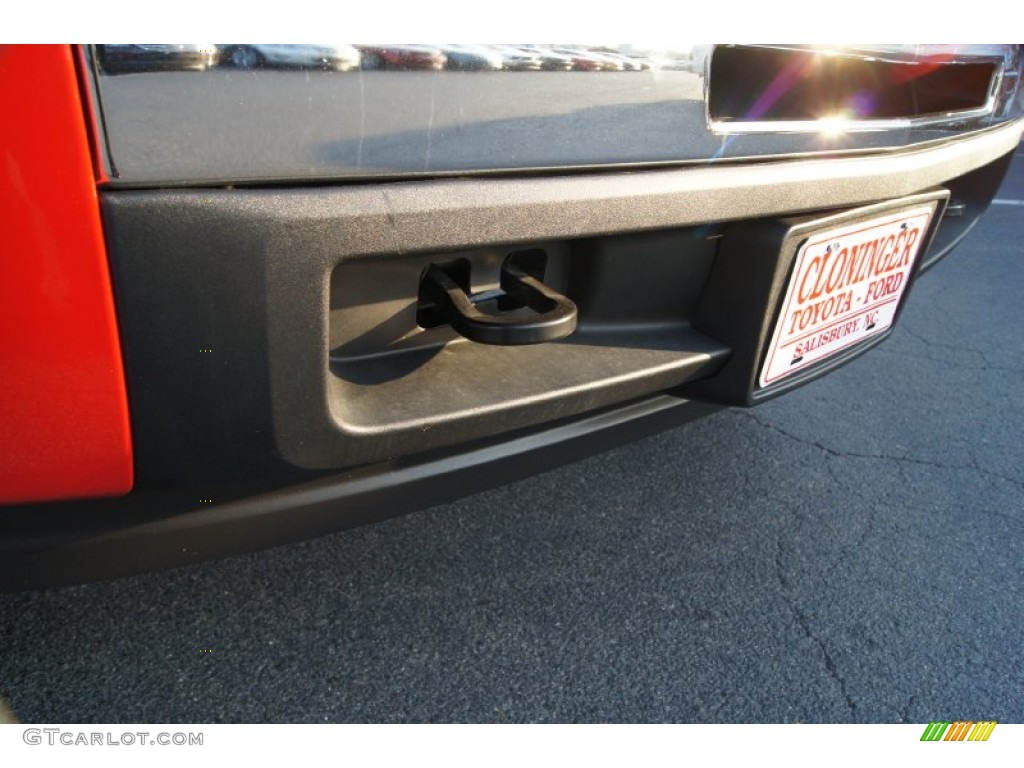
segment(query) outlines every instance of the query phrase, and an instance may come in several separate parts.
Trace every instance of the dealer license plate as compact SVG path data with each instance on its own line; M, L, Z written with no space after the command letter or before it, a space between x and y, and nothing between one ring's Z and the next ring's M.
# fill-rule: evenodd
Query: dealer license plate
M799 248L782 306L759 378L760 387L766 387L868 338L880 334L891 326L917 261L935 207L927 205L882 215L870 220L814 233Z

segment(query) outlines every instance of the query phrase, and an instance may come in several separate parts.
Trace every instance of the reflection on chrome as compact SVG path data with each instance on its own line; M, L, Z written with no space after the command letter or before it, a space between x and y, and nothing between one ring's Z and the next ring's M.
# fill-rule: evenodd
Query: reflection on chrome
M538 71L635 72L657 69L691 69L690 47L674 50L646 50L628 46L621 47L568 45L454 44L415 45L407 44L337 44L333 45L232 43L211 45L95 45L94 49L101 69L106 73L178 70L198 71L218 66L243 70L274 69L323 70L341 72L364 70Z
M86 45L91 92L102 118L104 165L112 185L268 182L412 177L544 169L697 164L744 159L896 148L993 125L1020 115L1021 45L852 47L687 45L656 49L637 45L531 44L368 44L294 45L236 43L201 45ZM841 87L822 88L818 71L832 71Z
M218 47L212 44L113 44L95 46L98 65L104 73L109 74L149 71L184 70L202 71L216 65L220 61Z
M360 68L363 54L355 46L347 45L224 44L218 45L219 59L224 65L242 69L267 68L271 67L288 68L299 68L347 72Z
M808 46L725 45L716 47L709 67L708 102L709 123L717 133L815 132L825 136L854 131L897 129L985 117L997 110L1002 80L1009 67L1019 64L1019 50L1014 46L960 46L958 51L949 46L881 46L870 52Z

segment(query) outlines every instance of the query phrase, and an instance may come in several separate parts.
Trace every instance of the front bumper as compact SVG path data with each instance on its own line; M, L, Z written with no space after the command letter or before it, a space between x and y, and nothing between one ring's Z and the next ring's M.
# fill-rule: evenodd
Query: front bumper
M951 129L904 148L891 133L868 138L884 148L822 156L763 156L756 160L549 174L418 179L350 177L316 185L232 177L232 185L168 176L157 183L133 172L112 178L101 193L131 407L136 489L122 499L6 508L0 520L0 584L10 587L103 578L230 554L316 535L464 495L707 413L718 403L748 402L747 389L728 390L715 382L737 358L742 343L701 325L696 313L726 243L745 229L801 215L840 211L925 193L948 194L953 215L941 219L919 269L930 267L966 235L991 200L1024 130L1021 120L1002 119L985 126ZM417 324L419 276L428 264L459 258L471 263L482 291L490 287L505 255L526 249L546 251L552 280L580 306L580 331L568 341L517 348L490 348L460 340L447 328L422 328ZM875 346L882 335L790 383L798 385Z

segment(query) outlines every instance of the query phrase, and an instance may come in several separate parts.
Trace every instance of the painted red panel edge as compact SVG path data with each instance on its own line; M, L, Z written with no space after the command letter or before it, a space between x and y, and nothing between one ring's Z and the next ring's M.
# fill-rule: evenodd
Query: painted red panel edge
M0 45L0 286L0 504L126 494L133 485L133 466L128 403L111 282L103 234L90 143L71 46Z

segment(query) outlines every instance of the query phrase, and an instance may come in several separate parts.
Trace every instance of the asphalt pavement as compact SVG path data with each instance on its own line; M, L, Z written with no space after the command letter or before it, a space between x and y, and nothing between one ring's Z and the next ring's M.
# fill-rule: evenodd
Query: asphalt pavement
M957 251L917 282L898 328L885 344L828 377L753 410L731 410L535 477L402 518L263 553L107 583L0 596L0 687L24 721L75 722L456 721L913 722L947 719L1024 721L1024 308L1024 204L1024 162L1019 155L994 207Z

